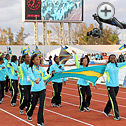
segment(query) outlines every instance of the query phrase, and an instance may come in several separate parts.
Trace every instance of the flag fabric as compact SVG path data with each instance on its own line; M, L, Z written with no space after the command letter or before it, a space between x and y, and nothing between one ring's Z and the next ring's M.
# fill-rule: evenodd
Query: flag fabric
M73 77L82 78L90 81L94 84L95 84L99 77L103 76L103 75L105 71L106 65L102 65L98 66L94 66L81 68L69 70L67 71L63 71L59 73L54 74L54 76L53 76L45 83L48 84L48 82L54 80L55 79L69 77Z
M36 44L35 53L36 54L41 54L41 52Z
M126 45L124 44L118 49L121 50L122 50L126 48Z
M28 52L26 48L21 48L21 54L24 55L28 54Z
M35 52L33 49L31 52L32 56Z
M11 47L8 47L7 50L7 54L13 55L12 54L12 52Z
M61 45L61 51L59 55L60 63L61 64L65 64L68 60L73 58L72 54L71 54L67 51L65 50L69 47L65 46L64 49Z

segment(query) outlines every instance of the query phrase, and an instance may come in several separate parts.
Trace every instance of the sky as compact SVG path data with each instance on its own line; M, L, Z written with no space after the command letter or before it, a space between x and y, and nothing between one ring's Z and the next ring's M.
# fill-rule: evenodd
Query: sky
M8 29L6 28L11 27L12 31L15 34L19 31L20 27L24 27L25 29L24 33L30 33L30 36L27 38L25 40L26 43L33 44L34 42L34 25L35 24L31 23L22 22L22 0L0 0L0 28L3 28ZM97 8L100 3L105 2L110 2L115 8L115 17L120 21L126 22L126 1L122 0L108 0L110 1L102 0L84 0L84 22L86 22L88 24L92 23L96 23L97 22L93 20L92 15L92 14L96 13ZM126 30L119 30L120 34L121 32L120 36L119 36L122 43L126 43ZM42 23L39 23L38 28L38 41L42 41ZM47 29L50 29L48 24ZM115 28L113 25L112 28ZM109 25L108 25L108 26L112 27ZM51 25L53 25L52 23ZM65 28L67 28L66 26Z

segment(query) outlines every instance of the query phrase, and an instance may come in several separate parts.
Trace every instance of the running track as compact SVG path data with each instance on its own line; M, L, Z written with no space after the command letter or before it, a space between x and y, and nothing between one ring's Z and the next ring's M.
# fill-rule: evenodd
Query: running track
M126 89L122 88L120 88L117 98L118 106L119 104L120 115L123 119L120 121L115 121L113 118L113 114L111 117L107 117L101 112L103 111L107 101L108 100L107 93L105 86L101 85L97 85L98 89L95 89L95 88L91 86L92 93L92 97L91 106L90 104L91 111L89 112L80 112L78 111L79 107L79 99L76 81L67 81L67 85L63 86L62 95L62 107L60 108L52 108L51 105L50 101L52 96L52 86L50 82L47 87L46 103L45 112L45 125L48 126L64 126L62 125L69 126L102 126L102 125L106 126L110 125L111 126L125 126L126 124ZM37 122L37 115L38 107L37 105L33 115L33 120L32 122L28 122L26 114L22 115L19 114L19 101L17 101L17 106L13 108L10 104L10 94L8 93L9 94L5 94L4 102L0 105L0 124L4 126L30 126L35 126Z

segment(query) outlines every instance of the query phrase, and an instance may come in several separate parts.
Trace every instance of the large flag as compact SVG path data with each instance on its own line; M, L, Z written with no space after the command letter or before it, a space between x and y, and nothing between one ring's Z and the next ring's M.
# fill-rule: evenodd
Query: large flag
M59 73L54 74L54 76L53 76L48 80L46 84L48 84L49 81L51 81L55 79L69 77L73 77L82 78L90 81L94 84L95 84L99 77L103 76L103 75L105 71L106 65L101 65L99 66L94 66L81 68L69 70L67 71L63 71Z
M41 54L41 52L36 44L35 53L36 54Z
M7 54L13 55L12 54L12 52L11 47L7 47Z
M122 50L126 48L126 45L124 44L118 49L121 50Z
M72 54L71 54L67 51L65 50L69 47L65 46L64 49L61 45L61 51L59 55L60 60L60 64L65 64L68 60L73 58Z

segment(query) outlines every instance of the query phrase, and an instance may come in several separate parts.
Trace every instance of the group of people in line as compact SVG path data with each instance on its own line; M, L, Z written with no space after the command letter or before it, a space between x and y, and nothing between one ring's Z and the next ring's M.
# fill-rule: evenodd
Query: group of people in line
M10 54L6 54L5 58L3 53L0 57L0 104L5 101L4 100L4 88L5 86L5 91L7 94L9 89L11 93L11 106L16 106L18 92L19 92L20 100L19 109L20 107L20 114L24 114L24 110L26 109L26 113L29 121L32 121L32 116L39 99L39 108L37 118L37 125L40 126L44 126L44 110L45 106L46 90L46 86L45 81L49 79L53 74L54 77L54 73L65 71L64 66L63 64L60 64L60 60L58 56L54 55L54 64L52 64L51 58L50 56L49 62L50 62L47 76L45 70L40 65L40 60L38 55L34 53L31 57L27 54L23 55L18 61L18 59L16 55L12 55L10 59ZM109 118L111 109L113 110L114 118L116 120L120 120L118 105L116 99L117 93L118 95L119 85L119 76L118 78L119 69L125 66L126 66L126 62L121 63L117 63L116 60L116 56L113 54L109 56L109 57L105 72L107 75L106 85L108 93L109 99L103 112ZM90 108L89 108L92 95L91 92L89 81L83 78L80 78L77 82L79 95L80 97L80 102L79 111L81 112L90 111ZM58 79L52 80L53 94L53 98L52 96L51 103L52 107L62 107L61 104L61 94L63 83L66 84L66 79L64 78L60 78ZM75 51L74 50L72 51L75 56L75 63L78 69L79 68L88 67L89 62L88 61L87 57L83 57L80 59L80 63L79 63L77 55Z

